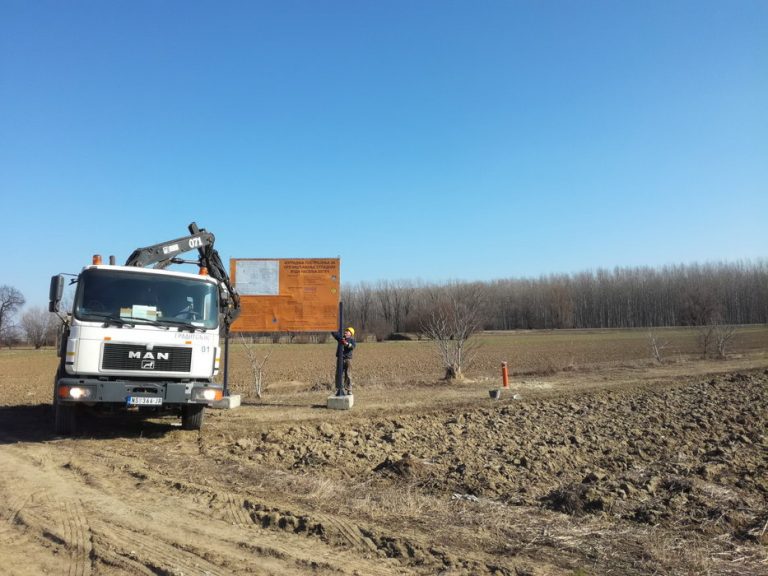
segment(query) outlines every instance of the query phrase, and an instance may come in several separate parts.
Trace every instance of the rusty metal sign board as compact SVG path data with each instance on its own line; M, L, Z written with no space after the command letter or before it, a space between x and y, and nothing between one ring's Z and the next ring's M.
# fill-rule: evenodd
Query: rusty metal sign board
M330 331L338 329L338 312L340 293L340 259L278 259L232 258L230 262L230 277L241 298L241 313L230 329L234 332L293 332Z

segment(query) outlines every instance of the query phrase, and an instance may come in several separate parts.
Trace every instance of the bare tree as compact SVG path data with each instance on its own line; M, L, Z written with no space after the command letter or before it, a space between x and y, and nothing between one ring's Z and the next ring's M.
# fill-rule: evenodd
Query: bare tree
M717 357L725 360L727 353L727 348L737 332L736 326L719 324L714 326L714 341L717 352Z
M659 364L663 364L663 351L668 347L669 343L667 340L660 340L657 332L652 328L648 333L648 342L652 358Z
M379 305L379 309L390 333L395 331L396 313L396 304L394 294L394 284L388 281L380 281L377 286L375 292Z
M57 317L41 307L34 307L24 312L21 318L21 327L26 336L28 342L38 349L47 344L51 343L55 340L58 321Z
M353 286L346 286L342 288L342 300L344 303L344 310L347 321L363 332L368 330L374 311L376 303L372 287L368 284L363 282Z
M445 373L444 380L459 380L463 378L463 371L472 361L478 345L477 341L470 338L482 328L482 317L481 312L483 300L478 286L456 285L435 296L433 307L423 327L423 332L426 337L434 342Z
M22 343L22 335L20 329L14 324L8 324L2 332L0 332L0 346L5 346L11 349L15 345Z
M391 333L398 333L403 331L406 322L413 306L416 289L412 283L407 281L380 281L377 286L375 294L378 300L380 309L384 320L387 324Z
M18 336L18 329L13 323L13 316L21 307L25 303L25 299L22 293L17 289L10 286L4 285L0 287L0 340L4 344L10 345Z
M715 325L713 323L697 327L699 348L701 352L701 357L706 358L710 357L714 340Z
M373 291L370 285L366 283L361 283L359 286L359 299L358 303L359 307L358 311L359 315L359 326L362 331L367 331L374 306Z
M648 332L648 346L651 350L651 357L660 364L664 364L664 351L669 345L669 340L659 340L659 336L654 329Z
M265 366L272 352L272 348L268 349L264 356L260 359L251 340L247 340L241 333L239 336L244 350L245 350L251 372L255 394L257 398L261 398L263 393L266 389Z

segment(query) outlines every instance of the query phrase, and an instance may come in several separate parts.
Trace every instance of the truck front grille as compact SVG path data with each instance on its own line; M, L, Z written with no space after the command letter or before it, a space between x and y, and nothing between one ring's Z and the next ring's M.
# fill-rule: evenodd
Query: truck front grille
M102 370L117 370L138 371L146 373L157 372L189 372L191 367L192 348L185 347L155 346L151 351L147 350L146 346L140 345L105 343L102 364Z

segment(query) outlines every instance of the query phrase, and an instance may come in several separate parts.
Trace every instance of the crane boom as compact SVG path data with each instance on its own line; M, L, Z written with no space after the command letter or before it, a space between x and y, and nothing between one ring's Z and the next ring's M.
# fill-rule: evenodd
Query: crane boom
M203 249L208 246L213 246L215 239L213 234L201 229L200 230L194 222L189 225L191 235L137 249L126 260L125 266L145 267L154 264L153 268L164 268L173 263L179 254L198 248L201 258L203 257Z
M210 276L220 282L226 289L226 294L222 295L222 311L227 332L240 312L240 300L239 295L231 282L225 267L217 251L214 247L215 237L212 233L198 227L193 221L188 227L190 235L172 240L136 249L126 261L125 266L145 267L151 265L157 269L163 269L172 264L187 263L197 264L201 268L205 268ZM180 254L197 249L199 258L194 261L188 261L178 258Z

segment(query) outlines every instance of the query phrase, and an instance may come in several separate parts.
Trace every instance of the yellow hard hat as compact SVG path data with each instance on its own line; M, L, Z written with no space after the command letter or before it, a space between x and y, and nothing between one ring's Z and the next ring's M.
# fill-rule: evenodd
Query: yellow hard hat
M346 330L349 331L354 337L355 331L353 327L352 327L347 327Z

